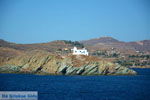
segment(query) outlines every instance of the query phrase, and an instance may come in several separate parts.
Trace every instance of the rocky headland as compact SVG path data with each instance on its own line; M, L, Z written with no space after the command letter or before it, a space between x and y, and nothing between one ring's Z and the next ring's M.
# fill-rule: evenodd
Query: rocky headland
M1 58L0 68L0 72L3 73L30 73L47 75L133 75L138 74L133 70L128 68L120 65L116 63L113 63L97 57L92 56L88 56L78 55L79 56L71 55L67 55L65 56L53 54L45 51L37 50L31 50L33 51L23 52L18 55L17 55L11 57L7 57Z

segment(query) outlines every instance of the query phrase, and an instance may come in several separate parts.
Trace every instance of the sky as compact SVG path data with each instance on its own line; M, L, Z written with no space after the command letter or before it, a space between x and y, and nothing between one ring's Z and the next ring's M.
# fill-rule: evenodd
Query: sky
M84 40L106 36L110 36L122 41L137 41L141 40L150 39L150 0L0 0L0 38L11 42L20 43L36 43L47 42L55 40L68 40L77 41Z

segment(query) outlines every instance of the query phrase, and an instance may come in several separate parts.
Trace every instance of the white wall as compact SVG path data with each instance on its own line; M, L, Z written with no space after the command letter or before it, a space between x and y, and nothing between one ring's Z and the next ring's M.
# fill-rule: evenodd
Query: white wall
M73 53L75 55L88 55L88 54L87 50L74 50Z

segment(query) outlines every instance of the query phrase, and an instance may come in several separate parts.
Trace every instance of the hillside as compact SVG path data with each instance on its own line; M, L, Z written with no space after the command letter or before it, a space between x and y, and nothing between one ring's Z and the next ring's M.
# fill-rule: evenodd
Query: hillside
M123 42L118 40L111 37L99 37L101 38L97 38L88 40L80 41L82 43L88 48L90 48L90 50L107 50L113 48L114 48L120 51L120 52L131 53L129 52L133 53L131 52L135 53L136 51L145 52L150 52L150 40L137 41L133 42Z
M116 62L122 65L122 66L131 67L150 67L150 58L149 60L150 54L150 40L146 40L133 42L123 42L118 40L111 37L103 37L99 38L81 41L80 42L76 41L59 40L46 43L27 44L19 44L8 42L4 40L0 40L0 64L1 66L3 62L7 62L10 59L12 59L26 53L34 51L38 51L47 52L56 55L63 56L67 56L71 55L71 50L74 46L78 46L76 47L80 48L86 47L86 50L87 48L91 56L95 56L106 61L109 61L113 63ZM74 61L77 63L79 62Z
M88 40L80 41L81 42L75 41L75 42L63 40L59 40L46 43L29 44L18 44L9 42L2 40L0 40L0 47L5 47L14 49L19 50L25 51L36 50L42 50L50 52L60 51L66 48L69 49L73 48L73 46L76 46L80 48L84 47L85 46L89 51L98 50L109 50L113 48L114 48L120 51L120 52L124 52L128 53L132 52L135 53L136 51L145 52L150 52L150 40L137 41L133 42L123 42L118 40L111 37L99 37L101 38L97 38ZM84 43L84 46L83 45Z
M103 59L118 63L124 66L131 67L146 68L150 68L150 40L137 41L133 42L125 42L119 41L111 37L100 37L102 38L98 38L82 41L81 41L85 46L90 51L91 55L99 57Z
M123 42L119 41L118 40L111 37L99 37L101 38L96 38L88 40L84 40L80 42L83 43L86 45L94 45L92 44L96 45L95 44L103 43L107 44L116 43L121 43Z
M79 47L79 48L83 47L83 45L77 41L71 42L73 41L59 40L46 43L42 43L30 44L18 44L9 42L4 40L0 40L0 47L7 48L9 48L21 51L25 51L38 50L42 50L54 53L57 51L61 51L65 49L66 48L69 50L75 46Z
M136 49L134 50L141 51L150 52L150 40L145 40L141 41L131 42L126 43L127 46L134 47Z
M62 56L49 53L50 52L36 50L36 51L25 52L25 53L10 59L4 62L1 62L0 71L2 73L26 73L43 74L64 75L135 75L136 73L136 72L128 68L121 66L118 64L116 64L102 60L96 57L90 56L76 56L72 55L68 56Z

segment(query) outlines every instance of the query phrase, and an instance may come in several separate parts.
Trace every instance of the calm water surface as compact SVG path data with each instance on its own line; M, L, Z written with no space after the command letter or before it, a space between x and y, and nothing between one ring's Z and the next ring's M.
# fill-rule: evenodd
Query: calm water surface
M150 100L150 69L135 69L139 74L140 75L130 76L45 76L35 75L15 74L0 74L0 91L38 91L39 96L39 100Z

